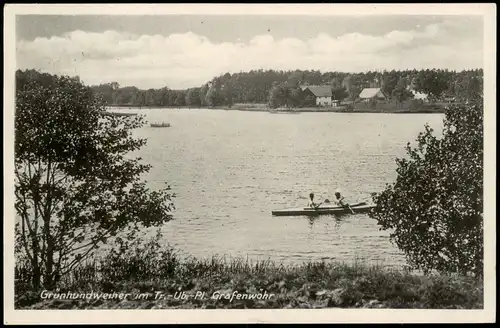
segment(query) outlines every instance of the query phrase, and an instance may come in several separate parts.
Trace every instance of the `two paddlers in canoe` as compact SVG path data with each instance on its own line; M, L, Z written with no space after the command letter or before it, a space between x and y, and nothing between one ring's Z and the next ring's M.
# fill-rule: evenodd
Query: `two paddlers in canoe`
M335 196L334 203L338 206L343 207L349 209L352 214L354 214L354 212L350 206L345 200L343 196L341 194L339 189L338 188L335 192ZM310 193L309 196L310 200L308 206L315 209L319 208L320 205L324 203L330 203L329 199L324 199L326 200L320 203L315 203L314 200L314 193Z

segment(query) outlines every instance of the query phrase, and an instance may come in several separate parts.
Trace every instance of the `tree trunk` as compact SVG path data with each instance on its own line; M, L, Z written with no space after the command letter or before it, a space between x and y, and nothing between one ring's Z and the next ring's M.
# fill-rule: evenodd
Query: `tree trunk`
M53 241L50 235L50 218L44 222L44 234L46 239L47 245L46 255L45 270L44 283L44 287L48 289L52 289L55 282L53 278L54 274L53 270L54 258L53 260L54 252Z
M41 284L41 271L38 265L35 265L33 269L32 284L32 285L35 290L37 290L40 288Z
M41 285L41 272L40 263L38 259L40 254L39 245L37 238L36 229L35 231L31 237L32 241L33 256L32 259L32 267L33 271L32 282L33 287L36 291Z
M38 222L39 218L38 207L38 199L39 199L37 190L34 190L34 199L33 197L34 205L34 227L31 233L31 239L33 252L32 261L33 272L32 283L35 290L41 286L41 271L39 259L39 255L41 256L39 240L38 239Z

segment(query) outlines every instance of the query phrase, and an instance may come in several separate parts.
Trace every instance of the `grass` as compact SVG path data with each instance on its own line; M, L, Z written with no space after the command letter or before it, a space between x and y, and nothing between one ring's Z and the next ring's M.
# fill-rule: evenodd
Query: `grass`
M227 258L223 256L214 256L208 259L182 258L171 248L159 247L157 242L153 241L121 252L112 251L103 257L90 259L61 279L56 292L88 293L92 291L98 293L130 293L126 299L103 300L99 299L40 299L41 291L30 290L28 267L18 263L16 270L15 301L16 308L29 309L45 309L154 308L316 308L460 308L475 309L483 307L483 282L478 278L449 275L419 275L407 271L360 263L310 262L296 265L279 263L270 260L256 261L240 258ZM274 295L266 299L239 299L211 298L214 293L230 294L234 291L251 294L265 293ZM181 292L194 296L198 292L205 292L203 298L188 297L184 299L175 298ZM145 298L136 300L134 295L142 294ZM155 295L162 295L158 300Z

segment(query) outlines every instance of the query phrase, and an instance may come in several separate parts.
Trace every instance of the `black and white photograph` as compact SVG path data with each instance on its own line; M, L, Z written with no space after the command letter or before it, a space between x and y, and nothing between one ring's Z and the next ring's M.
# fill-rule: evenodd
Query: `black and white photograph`
M292 4L250 4L12 5L4 6L4 298L5 323L72 323L431 322L495 322L495 260L496 8L494 4Z

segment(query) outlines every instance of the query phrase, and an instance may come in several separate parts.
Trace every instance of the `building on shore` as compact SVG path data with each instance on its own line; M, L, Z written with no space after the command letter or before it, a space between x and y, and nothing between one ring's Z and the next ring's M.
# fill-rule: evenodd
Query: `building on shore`
M374 99L377 100L386 100L388 99L387 95L383 92L381 88L364 88L359 95L359 98L363 101L369 101Z
M308 86L303 89L303 93L304 92L311 94L315 98L315 102L316 106L332 106L332 96L333 96L331 87L327 85L325 86Z
M409 90L411 91L413 95L413 99L418 100L422 100L423 102L427 102L429 101L428 96L427 94L419 92L417 92L414 90Z

